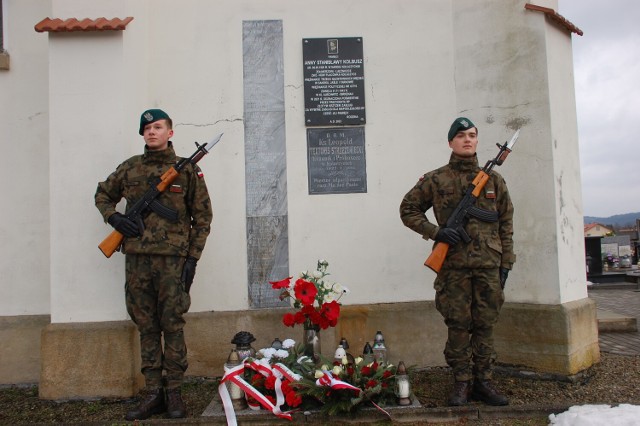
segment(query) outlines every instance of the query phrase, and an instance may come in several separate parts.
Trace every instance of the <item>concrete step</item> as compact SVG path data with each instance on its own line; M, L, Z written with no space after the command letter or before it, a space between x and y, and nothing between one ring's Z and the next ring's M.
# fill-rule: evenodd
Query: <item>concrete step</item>
M615 313L597 308L597 319L599 332L638 332L637 323L637 318Z

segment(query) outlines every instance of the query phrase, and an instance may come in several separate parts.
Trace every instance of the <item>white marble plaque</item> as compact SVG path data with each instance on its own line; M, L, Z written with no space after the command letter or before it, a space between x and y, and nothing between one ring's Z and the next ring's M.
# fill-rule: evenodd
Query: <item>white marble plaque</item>
M288 276L288 231L285 128L282 21L277 20L243 21L243 47L245 158L248 273L249 299L251 308L281 306L287 305L279 299L279 293L271 288L269 281L279 280Z

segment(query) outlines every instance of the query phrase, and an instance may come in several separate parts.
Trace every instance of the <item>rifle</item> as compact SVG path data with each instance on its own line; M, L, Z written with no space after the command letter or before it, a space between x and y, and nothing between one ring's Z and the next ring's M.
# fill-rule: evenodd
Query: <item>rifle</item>
M184 158L177 163L168 170L159 178L154 181L148 191L127 210L125 216L137 224L141 235L144 230L143 216L152 211L170 220L175 221L178 219L178 212L163 205L157 199L162 192L163 192L170 186L187 164L195 164L210 151L215 144L219 142L223 134L221 133L205 145L201 145L196 142L197 150L188 158ZM106 257L110 258L113 253L118 250L125 236L116 230L113 230L98 246L99 248Z
M485 222L494 222L498 220L498 213L482 209L474 205L477 199L488 180L494 166L499 166L503 164L519 136L520 129L518 129L511 139L503 145L496 143L499 148L499 152L495 158L488 161L484 167L478 173L467 189L464 196L452 214L447 221L445 227L450 228L454 228L460 234L461 238L465 243L469 243L471 239L464 228L470 217L474 217ZM438 274L444 262L449 249L449 244L442 242L437 242L424 264Z

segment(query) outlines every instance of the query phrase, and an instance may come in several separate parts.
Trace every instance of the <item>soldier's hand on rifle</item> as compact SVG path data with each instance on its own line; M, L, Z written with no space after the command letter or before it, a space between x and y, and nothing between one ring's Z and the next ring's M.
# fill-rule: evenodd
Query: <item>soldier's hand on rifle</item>
M108 223L119 232L126 237L131 238L136 237L140 235L138 227L135 223L120 213L115 212L108 219Z
M502 267L500 269L500 284L502 289L504 290L508 276L509 272L509 269Z
M435 241L445 243L453 246L460 242L461 238L459 232L452 228L442 227L437 233L435 237Z
M181 280L184 284L186 293L189 293L192 284L195 276L197 261L194 257L188 256L183 267L181 278Z

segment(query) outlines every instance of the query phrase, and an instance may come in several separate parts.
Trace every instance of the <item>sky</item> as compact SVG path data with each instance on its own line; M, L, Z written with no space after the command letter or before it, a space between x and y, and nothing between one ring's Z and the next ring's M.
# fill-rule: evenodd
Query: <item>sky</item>
M558 12L584 32L583 36L572 33L572 37L582 184L583 212L585 216L607 217L618 214L640 212L640 139L634 136L636 128L640 127L640 0L558 0Z

